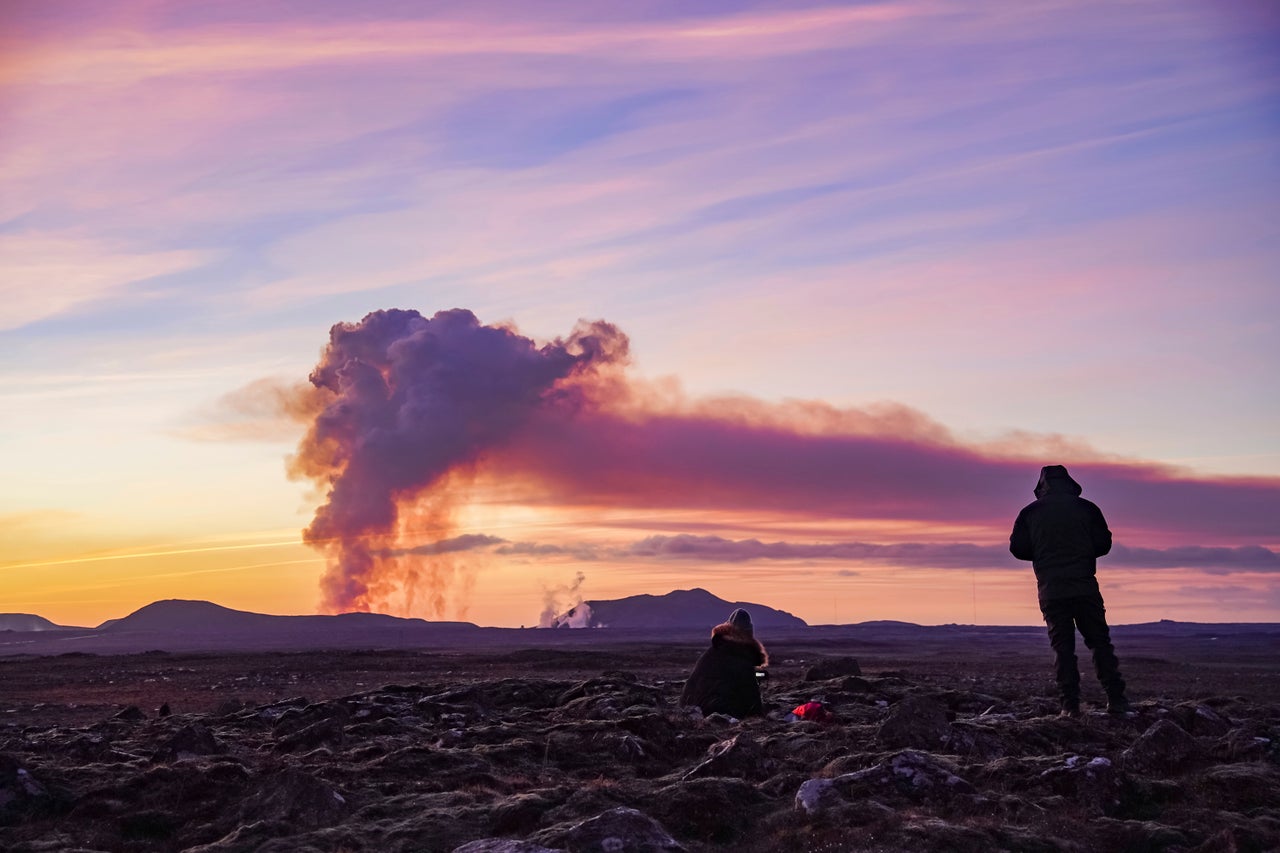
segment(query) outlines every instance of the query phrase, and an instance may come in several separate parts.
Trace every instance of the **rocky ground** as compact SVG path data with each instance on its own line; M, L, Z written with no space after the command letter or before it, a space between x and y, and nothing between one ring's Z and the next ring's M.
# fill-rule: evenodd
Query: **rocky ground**
M1043 637L1006 648L914 650L771 642L772 676L765 687L770 717L740 722L676 707L681 684L700 648L680 643L444 653L404 651L273 654L67 656L0 659L0 849L8 851L574 851L1099 851L1263 851L1280 849L1280 662L1274 644L1163 658L1131 648L1125 662L1137 713L1114 718L1093 707L1080 720L1057 717ZM839 717L833 725L787 720L787 710L817 698Z

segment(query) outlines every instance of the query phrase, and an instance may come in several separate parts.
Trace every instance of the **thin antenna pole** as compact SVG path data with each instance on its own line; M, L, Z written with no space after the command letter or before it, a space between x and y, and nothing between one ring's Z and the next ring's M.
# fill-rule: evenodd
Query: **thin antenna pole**
M978 624L977 616L976 593L976 570L971 570L972 590L973 622L975 626Z

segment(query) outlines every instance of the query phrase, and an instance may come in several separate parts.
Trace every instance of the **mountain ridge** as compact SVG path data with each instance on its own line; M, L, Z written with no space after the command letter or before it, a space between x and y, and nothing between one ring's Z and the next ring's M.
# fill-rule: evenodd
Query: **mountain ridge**
M39 615L20 613L0 613L0 631L36 632L51 631L84 630L76 627L59 625Z
M1042 649L1044 626L921 625L885 620L836 625L808 625L790 614L750 602L728 602L698 588L660 595L638 596L642 616L629 625L622 619L611 628L588 631L482 627L470 622L433 622L418 618L363 612L328 615L270 615L232 609L208 601L177 599L159 600L94 628L55 626L51 620L26 614L4 614L25 630L0 629L0 658L17 655L102 654L132 654L149 651L208 652L411 649L432 650L572 647L610 643L657 642L679 644L703 644L711 627L725 620L735 607L746 607L759 631L769 639L783 636L828 647L904 642L936 646L977 636L1003 643L1027 643L1029 648ZM1162 621L1112 626L1113 634L1124 644L1133 641L1162 648L1171 642L1209 643L1221 637L1260 648L1273 648L1280 639L1280 623L1199 623ZM706 610L692 613L677 607L675 616L662 610L666 603L701 602ZM782 621L771 621L775 612Z
M646 629L663 628L709 628L726 620L734 609L745 609L751 616L754 626L769 629L804 628L809 626L805 621L788 612L753 602L729 602L700 587L685 590L673 590L662 595L642 594L609 600L590 600L581 602L556 618L549 627L558 628Z

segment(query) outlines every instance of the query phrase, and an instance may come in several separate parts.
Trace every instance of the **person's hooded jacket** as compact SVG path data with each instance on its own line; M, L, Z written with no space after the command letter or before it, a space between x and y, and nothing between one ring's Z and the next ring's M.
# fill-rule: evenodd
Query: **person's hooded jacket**
M1037 500L1022 509L1015 522L1010 539L1010 552L1018 559L1032 561L1037 581L1039 601L1099 594L1096 576L1096 559L1111 551L1112 536L1101 510L1093 503L1081 497L1082 488L1060 464L1042 467L1034 493Z
M756 675L756 668L766 665L768 659L764 647L752 634L749 627L745 630L730 622L715 626L712 633L711 645L699 658L685 684L681 697L680 705L697 705L704 714L721 713L737 718L763 715L762 701Z

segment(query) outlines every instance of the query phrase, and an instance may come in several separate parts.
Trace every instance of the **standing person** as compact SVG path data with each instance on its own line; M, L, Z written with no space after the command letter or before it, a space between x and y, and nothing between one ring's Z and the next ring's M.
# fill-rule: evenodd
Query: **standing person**
M721 713L738 718L763 715L763 707L756 674L757 668L767 666L767 654L762 644L754 638L753 627L749 613L740 608L734 610L727 621L713 628L710 647L702 653L686 682L680 700L681 705L697 705L704 714Z
M1056 660L1056 678L1061 694L1063 716L1080 715L1080 679L1075 651L1075 633L1077 628L1091 652L1097 677L1107 693L1109 713L1122 714L1131 710L1105 618L1105 608L1096 578L1096 559L1109 553L1113 538L1100 508L1080 496L1082 489L1062 465L1043 466L1034 493L1037 500L1022 509L1015 521L1010 539L1010 552L1018 559L1032 561L1037 581L1039 602Z

